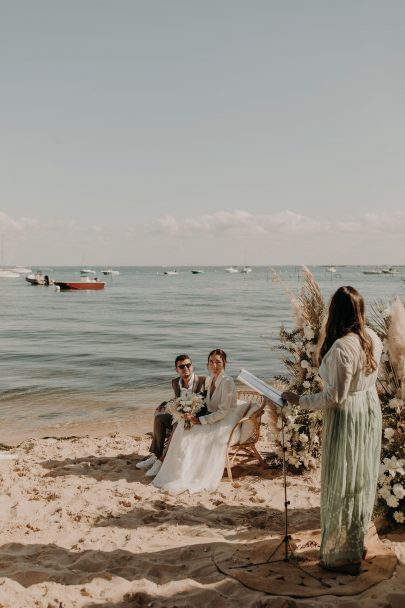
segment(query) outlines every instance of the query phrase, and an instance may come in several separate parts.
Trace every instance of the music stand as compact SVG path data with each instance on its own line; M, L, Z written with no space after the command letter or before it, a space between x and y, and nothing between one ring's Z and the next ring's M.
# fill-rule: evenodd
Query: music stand
M288 531L288 506L290 502L287 498L287 487L286 454L285 437L284 433L285 427L285 419L282 411L281 416L282 423L281 428L282 460L283 483L284 489L284 537L275 548L268 559L265 563L274 563L282 561L288 562L290 559L289 550L293 558L294 554L290 544L291 537ZM284 542L284 546L285 544L284 557L285 558L272 560L272 558ZM287 401L283 400L285 406L287 405Z

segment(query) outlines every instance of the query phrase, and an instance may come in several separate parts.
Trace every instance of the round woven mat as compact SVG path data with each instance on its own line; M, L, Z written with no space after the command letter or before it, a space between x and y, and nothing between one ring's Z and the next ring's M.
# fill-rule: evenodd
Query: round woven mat
M345 596L359 594L378 583L391 577L395 569L397 559L395 553L380 541L374 527L370 531L366 540L368 551L367 558L363 561L360 574L356 576L335 573L324 570L319 565L320 530L301 531L293 536L289 544L288 561L285 561L285 544L280 537L272 537L266 540L235 547L231 545L220 545L213 556L217 567L221 572L237 580L249 588L271 594L298 597L313 597L327 595Z

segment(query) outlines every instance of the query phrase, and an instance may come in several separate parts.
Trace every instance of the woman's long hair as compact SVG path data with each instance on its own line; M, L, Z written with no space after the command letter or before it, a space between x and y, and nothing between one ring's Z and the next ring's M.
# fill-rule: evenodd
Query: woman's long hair
M328 317L325 330L325 337L320 350L320 363L336 340L350 333L358 335L362 349L364 353L364 363L363 368L366 374L370 374L376 369L377 365L373 355L373 344L365 329L365 325L364 312L365 308L363 299L359 292L354 288L350 286L343 286L338 289L333 296L330 303Z

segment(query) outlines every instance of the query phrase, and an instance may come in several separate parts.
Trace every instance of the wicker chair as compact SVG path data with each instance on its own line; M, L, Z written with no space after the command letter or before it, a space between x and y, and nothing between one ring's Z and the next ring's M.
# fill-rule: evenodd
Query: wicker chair
M226 467L229 481L233 482L232 471L232 467L241 464L246 464L256 462L263 465L264 461L256 448L256 444L259 439L261 419L265 409L266 402L266 398L260 394L254 391L244 390L238 391L238 399L243 400L247 402L245 410L240 420L236 423L231 432L228 440L226 456ZM234 441L233 438L239 430L239 435L243 424L249 420L252 424L252 431L248 438L244 439L243 443ZM247 413L255 402L259 406L257 410L250 414Z

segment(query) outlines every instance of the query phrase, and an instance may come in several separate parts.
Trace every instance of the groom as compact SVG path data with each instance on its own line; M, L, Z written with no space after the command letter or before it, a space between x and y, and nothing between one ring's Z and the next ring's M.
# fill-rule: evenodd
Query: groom
M172 429L173 420L171 413L166 413L165 408L167 402L163 402L155 411L153 430L153 438L150 448L151 456L135 465L137 469L149 469L145 475L152 477L157 474L162 464L161 460L163 455L165 442ZM178 377L172 380L172 387L176 398L181 396L182 391L191 391L194 393L199 393L205 391L206 376L199 376L194 373L191 358L186 354L181 354L176 357L175 362L175 367Z

